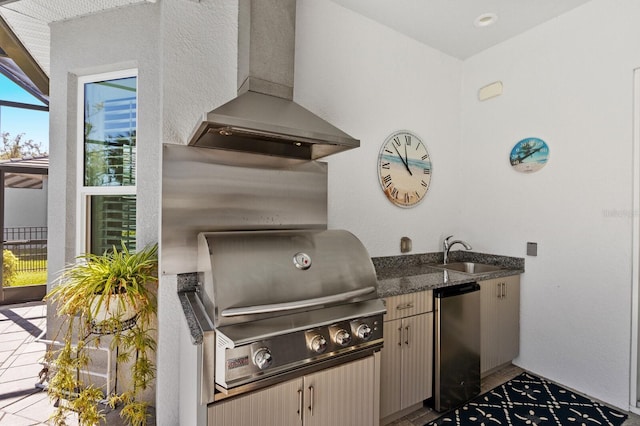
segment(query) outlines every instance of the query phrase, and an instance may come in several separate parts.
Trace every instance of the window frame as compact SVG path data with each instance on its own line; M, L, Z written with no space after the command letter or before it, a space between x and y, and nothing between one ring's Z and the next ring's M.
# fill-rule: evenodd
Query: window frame
M137 186L138 172L137 161L138 153L137 149L138 143L138 118L139 114L138 101L139 84L138 69L134 68L89 75L79 76L77 80L77 110L76 133L77 137L76 148L76 255L81 255L90 251L91 247L91 197L97 195L135 195L137 205ZM85 142L84 138L85 128L85 84L103 81L112 80L136 77L136 144L135 167L135 185L125 186L85 186ZM136 229L137 227L137 214L136 216Z

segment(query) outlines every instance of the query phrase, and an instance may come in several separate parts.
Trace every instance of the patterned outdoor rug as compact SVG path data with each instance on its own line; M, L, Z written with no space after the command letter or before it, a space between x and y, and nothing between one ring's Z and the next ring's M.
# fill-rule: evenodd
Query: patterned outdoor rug
M627 415L528 373L523 373L504 384L475 398L461 407L445 414L426 425L482 425L486 426L495 425L557 425L561 426L570 425L610 425L619 426L627 419Z

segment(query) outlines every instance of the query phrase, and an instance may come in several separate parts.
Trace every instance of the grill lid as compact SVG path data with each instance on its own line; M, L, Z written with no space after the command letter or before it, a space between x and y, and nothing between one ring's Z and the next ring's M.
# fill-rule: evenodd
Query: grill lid
M295 230L291 231L259 231L204 233L199 234L199 249L198 270L204 274L203 301L216 327L278 316L285 314L373 299L377 299L377 281L374 267L364 246L353 234L343 230Z

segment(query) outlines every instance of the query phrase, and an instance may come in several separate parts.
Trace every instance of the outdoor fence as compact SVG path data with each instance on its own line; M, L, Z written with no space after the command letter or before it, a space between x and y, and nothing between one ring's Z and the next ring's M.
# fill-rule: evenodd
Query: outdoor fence
M47 227L13 227L11 228L4 228L3 239L4 243L3 248L9 250L20 260L18 268L18 272L27 272L46 271L47 267Z

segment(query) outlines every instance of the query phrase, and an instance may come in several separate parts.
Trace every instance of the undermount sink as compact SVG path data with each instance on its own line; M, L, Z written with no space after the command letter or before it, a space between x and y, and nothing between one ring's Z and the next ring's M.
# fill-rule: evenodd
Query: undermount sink
M480 263L468 262L450 262L452 263L442 264L436 265L437 267L469 274L479 274L484 273L491 272L503 269L503 268L498 266Z

